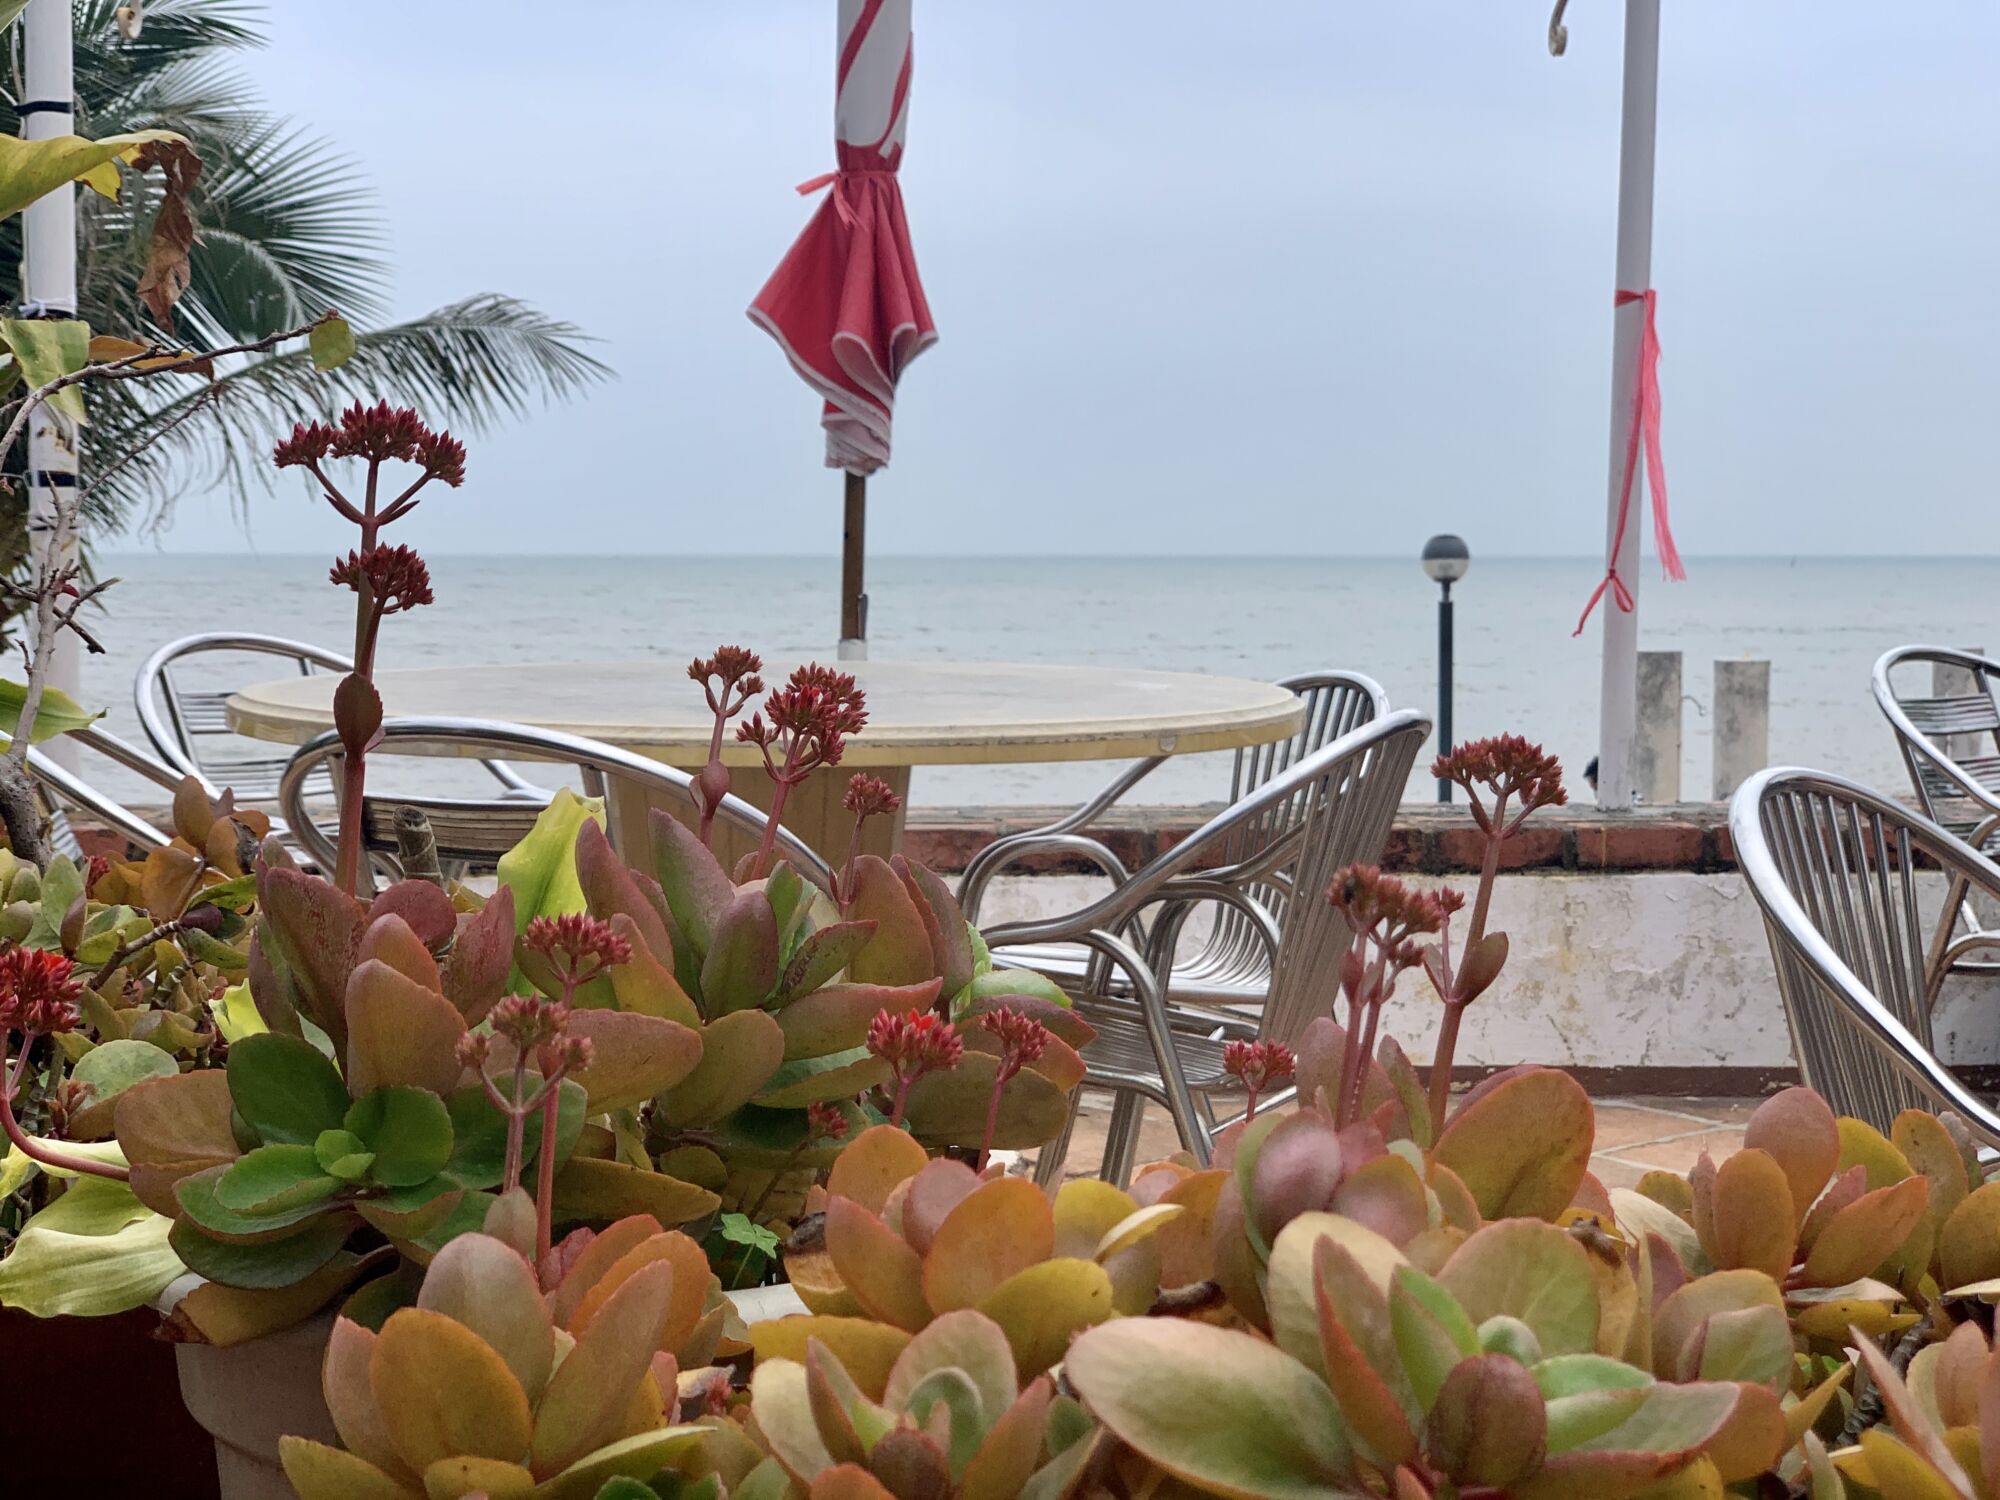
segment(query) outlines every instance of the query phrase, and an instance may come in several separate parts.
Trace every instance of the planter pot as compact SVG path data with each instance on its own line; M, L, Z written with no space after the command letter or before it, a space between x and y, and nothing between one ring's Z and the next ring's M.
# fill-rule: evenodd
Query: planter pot
M338 1438L321 1392L322 1364L335 1317L330 1311L291 1329L228 1348L189 1343L176 1346L181 1394L188 1411L212 1437L221 1500L296 1500L278 1459L278 1438L291 1434L337 1445Z
M218 1500L216 1448L180 1400L174 1346L156 1337L160 1318L148 1308L116 1316L37 1318L16 1309L0 1310L0 1364L5 1374L5 1400L0 1402L0 1452L6 1453L4 1489L9 1495L145 1495L151 1500ZM109 1423L118 1434L113 1442L91 1438Z

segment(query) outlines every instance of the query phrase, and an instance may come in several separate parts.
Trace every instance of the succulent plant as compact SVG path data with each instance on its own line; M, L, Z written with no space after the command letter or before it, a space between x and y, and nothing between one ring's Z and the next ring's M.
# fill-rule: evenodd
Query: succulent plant
M411 1500L500 1495L566 1500L637 1492L610 1486L612 1480L646 1481L704 1440L705 1428L672 1421L678 1410L678 1361L661 1346L689 1336L700 1317L708 1280L705 1258L692 1240L627 1220L584 1243L562 1279L545 1296L534 1266L514 1242L482 1231L459 1235L433 1258L413 1306L398 1308L375 1331L345 1317L337 1319L324 1366L324 1389L342 1449L291 1436L281 1440L283 1467L302 1500Z
M753 1325L749 1335L761 1358L782 1351L798 1358L808 1337L818 1337L845 1355L841 1331L850 1318L870 1319L869 1346L877 1351L900 1344L950 1314L973 1308L1000 1328L1023 1375L1036 1376L1059 1362L1073 1333L1118 1314L1145 1314L1163 1289L1208 1279L1207 1232L1212 1182L1175 1193L1178 1183L1162 1183L1150 1204L1098 1180L1072 1180L1052 1197L1024 1178L977 1174L961 1161L929 1159L914 1138L890 1126L877 1126L862 1134L840 1154L828 1178L823 1240L786 1256L787 1275L813 1315Z
M1101 1436L1070 1399L1056 1395L1051 1377L1037 1374L1023 1389L1009 1340L998 1325L977 1311L963 1309L938 1317L908 1341L885 1369L849 1369L821 1339L807 1339L802 1360L774 1357L761 1360L750 1385L756 1435L791 1479L815 1496L854 1500L897 1500L908 1495L940 1500L1057 1500L1077 1494Z
M1092 1415L1154 1464L1207 1493L1249 1497L1392 1493L1400 1497L1451 1494L1610 1500L1641 1493L1665 1477L1700 1466L1717 1485L1755 1477L1800 1438L1777 1393L1790 1374L1790 1345L1763 1359L1745 1355L1706 1379L1674 1382L1650 1373L1642 1290L1620 1254L1604 1257L1578 1235L1538 1220L1515 1219L1482 1227L1455 1248L1433 1277L1412 1264L1387 1238L1343 1215L1307 1211L1288 1223L1273 1243L1269 1282L1273 1337L1166 1319L1120 1319L1083 1333L1070 1349L1063 1370Z

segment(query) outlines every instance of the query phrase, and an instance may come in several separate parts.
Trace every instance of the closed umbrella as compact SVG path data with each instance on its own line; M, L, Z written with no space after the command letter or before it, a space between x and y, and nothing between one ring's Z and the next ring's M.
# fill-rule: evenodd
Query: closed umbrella
M910 0L839 0L835 171L800 185L800 193L830 192L748 310L751 319L775 338L800 376L822 397L828 466L846 471L841 620L841 656L865 657L866 601L864 586L866 477L888 463L894 398L900 374L937 336L918 273L897 176L907 131L912 49Z

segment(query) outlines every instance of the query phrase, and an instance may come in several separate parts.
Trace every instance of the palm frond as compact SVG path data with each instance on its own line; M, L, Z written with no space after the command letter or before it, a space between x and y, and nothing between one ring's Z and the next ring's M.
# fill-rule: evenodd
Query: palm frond
M389 398L413 406L430 422L481 432L532 409L570 397L613 373L584 347L591 342L580 330L509 297L482 293L406 323L358 335L356 353L346 365L329 375L316 371L304 350L256 358L208 383L179 382L180 392L165 400L94 405L90 443L112 454L197 402L204 406L99 488L101 502L126 514L141 514L149 531L166 525L180 496L224 486L243 504L251 493L270 489L269 449L294 422L329 415L347 401Z

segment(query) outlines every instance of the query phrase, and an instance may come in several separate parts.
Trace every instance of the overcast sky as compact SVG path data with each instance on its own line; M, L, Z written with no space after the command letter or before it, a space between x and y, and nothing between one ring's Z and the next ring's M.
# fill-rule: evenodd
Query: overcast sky
M904 177L915 246L942 339L904 378L891 467L871 486L874 552L1405 553L1435 530L1462 530L1481 554L1588 552L1602 547L1622 12L1615 0L1576 0L1568 57L1546 53L1547 0L1238 0L916 0L914 106ZM597 335L617 383L473 445L466 489L425 506L404 535L439 552L830 552L838 549L839 479L823 467L816 401L742 311L812 210L791 187L830 166L835 0L485 0L480 5L346 0L271 7L272 48L250 61L272 104L335 140L376 182L392 234L399 316L487 289L519 295ZM1655 282L1660 291L1668 473L1680 546L1688 554L1954 551L1992 535L2000 300L2000 8L1985 0L1890 5L1848 0L1669 1L1663 31ZM289 488L257 504L247 537L220 496L184 504L171 550L326 550L327 517Z

